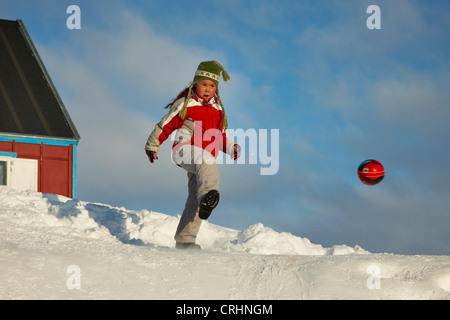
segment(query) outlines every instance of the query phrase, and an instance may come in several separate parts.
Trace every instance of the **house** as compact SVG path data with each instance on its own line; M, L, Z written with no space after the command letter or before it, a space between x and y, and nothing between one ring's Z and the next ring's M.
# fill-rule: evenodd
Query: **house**
M13 21L0 19L0 184L20 190L32 190L44 193L52 193L72 198L77 198L77 148L80 137L59 95L54 86L24 25L21 20Z

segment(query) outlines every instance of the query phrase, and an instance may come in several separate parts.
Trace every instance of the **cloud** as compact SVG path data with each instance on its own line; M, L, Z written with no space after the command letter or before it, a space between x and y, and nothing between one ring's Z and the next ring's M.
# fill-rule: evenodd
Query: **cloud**
M450 119L450 110L448 107L448 101L450 101L450 94L447 89L445 83L449 83L450 77L446 74L437 74L429 75L422 73L415 73L417 74L408 75L402 79L386 79L375 82L371 87L371 91L370 95L373 102L374 110L374 116L381 122L387 125L392 125L419 130L428 135L432 136L437 128L448 127L447 119Z
M134 14L129 11L114 12L109 15L115 22L114 26L110 29L103 26L88 26L83 36L76 40L82 47L86 62L103 74L106 84L122 92L121 88L127 88L132 91L127 97L133 95L145 97L151 105L156 97L157 101L163 97L168 100L188 85L199 62L203 60L208 60L221 55L213 50L201 50L194 46L186 46L175 42L166 36L157 35L148 22L139 14Z

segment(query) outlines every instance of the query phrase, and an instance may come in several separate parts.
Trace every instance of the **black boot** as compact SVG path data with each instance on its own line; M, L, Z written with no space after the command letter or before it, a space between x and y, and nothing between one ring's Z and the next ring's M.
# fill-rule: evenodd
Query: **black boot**
M199 212L199 218L202 219L206 220L210 215L213 209L218 205L220 197L219 191L215 190L211 190L204 196L203 197L200 203Z
M176 244L175 248L178 249L196 250L201 250L201 246L194 243L195 242L186 243L176 242Z

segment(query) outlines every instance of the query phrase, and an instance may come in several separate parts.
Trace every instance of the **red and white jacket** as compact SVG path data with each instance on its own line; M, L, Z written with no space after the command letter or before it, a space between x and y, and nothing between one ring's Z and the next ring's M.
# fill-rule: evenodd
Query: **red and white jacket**
M207 101L193 92L188 102L187 106L186 115L182 118L179 114L184 105L185 96L175 101L168 112L155 127L148 139L145 148L147 150L158 152L161 144L176 130L178 130L172 147L174 151L187 144L199 147L209 152L216 158L219 151L232 155L234 151L234 146L235 142L231 139L222 125L224 114L223 107L217 102L217 97L213 97Z

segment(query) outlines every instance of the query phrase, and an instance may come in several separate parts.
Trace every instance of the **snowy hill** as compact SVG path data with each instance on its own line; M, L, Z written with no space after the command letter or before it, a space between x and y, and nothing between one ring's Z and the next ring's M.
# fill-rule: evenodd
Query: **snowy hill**
M175 250L173 237L178 221L177 217L149 211L134 211L97 203L90 203L49 194L30 192L19 192L0 186L0 299L380 299L450 299L450 256L408 256L370 253L359 247L340 245L327 248L288 233L279 233L260 224L253 225L241 231L222 227L204 222L197 240L204 250L197 252Z

